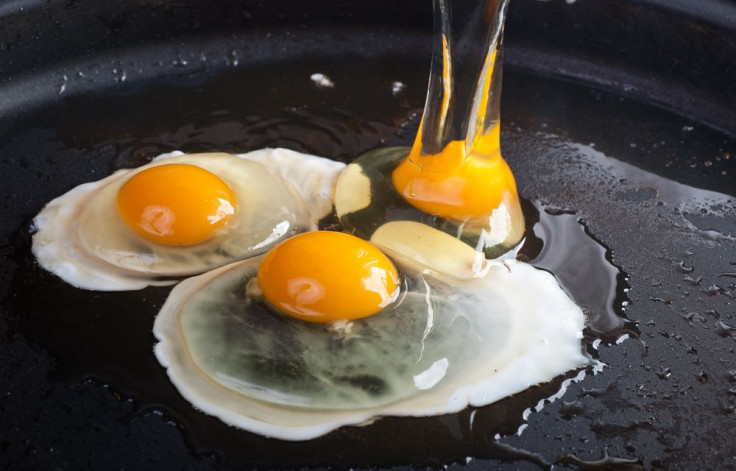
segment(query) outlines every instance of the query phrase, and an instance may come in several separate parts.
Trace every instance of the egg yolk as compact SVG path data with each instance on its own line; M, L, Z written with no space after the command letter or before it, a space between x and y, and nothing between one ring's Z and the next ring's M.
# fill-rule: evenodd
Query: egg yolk
M505 201L512 201L518 197L515 181L510 169L502 157L499 148L499 126L495 126L488 133L479 138L470 152L465 140L451 141L440 153L422 156L416 144L408 156L393 170L392 177L394 187L411 205L427 213L441 217L460 220L467 220L489 215ZM422 140L418 137L416 143Z
M300 234L285 241L273 249L266 255L259 268L258 281L265 300L278 310L302 320L318 323L358 319L375 314L395 300L399 292L399 276L392 262L378 249L366 241L345 233L323 231Z
M117 209L125 224L143 238L158 243L176 246L193 245L207 241L224 228L235 212L236 200L232 189L218 176L200 167L186 164L166 164L149 168L137 173L122 186L117 196Z

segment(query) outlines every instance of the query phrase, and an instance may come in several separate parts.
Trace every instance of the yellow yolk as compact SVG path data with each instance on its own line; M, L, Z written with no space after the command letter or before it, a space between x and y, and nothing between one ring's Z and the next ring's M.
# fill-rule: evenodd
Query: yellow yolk
M118 194L117 203L118 212L127 226L145 239L162 244L180 246L197 244L208 240L224 227L235 212L235 196L232 190L224 181L214 174L197 166L185 164L167 164L153 167L135 174L123 185Z
M265 299L270 305L287 314L309 322L324 323L340 320L354 320L375 314L396 299L399 291L399 279L397 271L393 264L379 249L367 242L349 234L323 231L300 234L285 241L269 252L261 263L258 274L258 280Z
M419 145L415 145L407 158L401 162L393 172L392 177L395 188L410 204L427 213L445 218L465 220L486 216L503 203L518 199L515 181L510 169L502 157L499 148L499 125L477 140L468 154L465 141L451 141L439 154L429 155L421 155L418 149ZM417 143L422 140L418 136Z

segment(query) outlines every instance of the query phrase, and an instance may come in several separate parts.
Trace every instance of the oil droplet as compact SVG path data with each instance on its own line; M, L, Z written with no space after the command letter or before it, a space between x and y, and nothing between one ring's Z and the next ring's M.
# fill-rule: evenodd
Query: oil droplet
M565 401L561 404L559 410L561 417L565 420L570 420L578 416L582 415L584 411L584 407L580 399L573 401L569 402Z
M57 93L59 95L63 94L66 90L67 86L67 81L68 79L66 75L62 75L61 83L59 85Z
M579 469L590 470L609 470L613 469L631 471L642 471L646 469L641 461L636 458L623 458L611 456L605 450L604 457L598 460L585 460L578 457L574 454L568 454L560 455L558 459L558 463L577 466Z
M724 292L726 291L721 287L717 285L714 284L702 290L705 293L710 296L714 296Z
M115 78L116 82L121 83L126 81L127 77L127 72L120 66L119 66L112 69L112 72Z
M694 272L694 267L690 267L686 266L684 262L682 261L673 260L673 265L677 271L684 274L688 274Z
M698 322L702 324L706 324L706 319L698 313L696 312L692 312L685 314L681 314L681 317L687 321L688 321L692 326L693 322Z
M702 281L702 277L694 278L693 278L689 276L684 276L683 281L691 285L695 286L699 286L700 282Z
M237 52L235 49L229 49L226 51L225 58L226 64L231 67L235 67L239 64L239 60Z
M670 368L662 367L658 368L658 369L656 373L659 378L664 380L667 379L671 376L672 372Z
M320 73L315 73L310 76L310 78L314 83L317 87L326 88L330 88L334 87L334 83L327 75Z
M736 337L736 327L730 325L720 320L715 323L717 334L725 338L729 337L733 337L732 338Z
M187 65L188 61L183 58L180 53L177 53L175 58L172 62L172 65L179 67L183 67Z
M405 89L406 85L403 83L398 81L394 81L392 84L392 93L394 96L399 94L399 93Z

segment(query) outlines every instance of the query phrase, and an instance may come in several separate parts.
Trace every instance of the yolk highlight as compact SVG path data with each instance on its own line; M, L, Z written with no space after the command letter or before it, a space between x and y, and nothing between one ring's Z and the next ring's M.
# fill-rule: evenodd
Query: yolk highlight
M270 305L287 314L309 322L324 323L340 320L354 320L375 314L397 298L399 290L399 276L393 264L379 249L367 242L354 236L343 233L323 231L300 234L285 241L269 252L261 263L258 274L258 280L265 299Z
M499 148L499 129L497 125L487 134L479 138L468 156L465 141L452 141L438 154L422 156L415 146L407 158L402 161L393 172L392 177L395 188L410 204L427 213L445 218L465 220L486 216L505 201L512 201L518 197L515 181L510 169L502 157Z
M185 164L167 164L153 167L137 173L124 184L118 193L117 202L118 211L126 225L145 239L162 244L179 246L192 245L207 241L226 225L235 212L235 196L232 190L224 181L214 174L197 166Z

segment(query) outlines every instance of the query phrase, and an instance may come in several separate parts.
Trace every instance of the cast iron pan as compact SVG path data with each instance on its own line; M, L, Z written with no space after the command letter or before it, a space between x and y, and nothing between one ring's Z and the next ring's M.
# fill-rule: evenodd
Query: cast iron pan
M152 321L169 288L152 288L133 293L97 293L73 289L38 267L30 254L31 219L47 201L81 183L98 179L116 169L139 165L165 150L241 152L267 146L281 146L347 161L375 147L411 143L423 104L430 52L431 10L430 1L143 1L132 2L69 0L0 2L0 380L0 467L7 469L212 469L325 467L466 467L470 469L649 469L736 468L736 368L736 224L734 200L688 190L693 187L736 197L736 3L726 0L548 0L512 0L507 26L502 146L515 173L532 223L577 228L578 236L599 245L605 261L618 269L616 296L605 306L628 319L620 330L585 334L589 353L607 366L599 373L571 374L486 407L437 418L381 420L364 428L346 428L308 443L286 443L236 430L198 412L179 396L152 355ZM336 82L333 89L317 88L308 77L319 71ZM696 208L677 204L693 195L720 200ZM599 290L592 282L567 287L573 292ZM395 80L406 85L398 94L390 92Z

